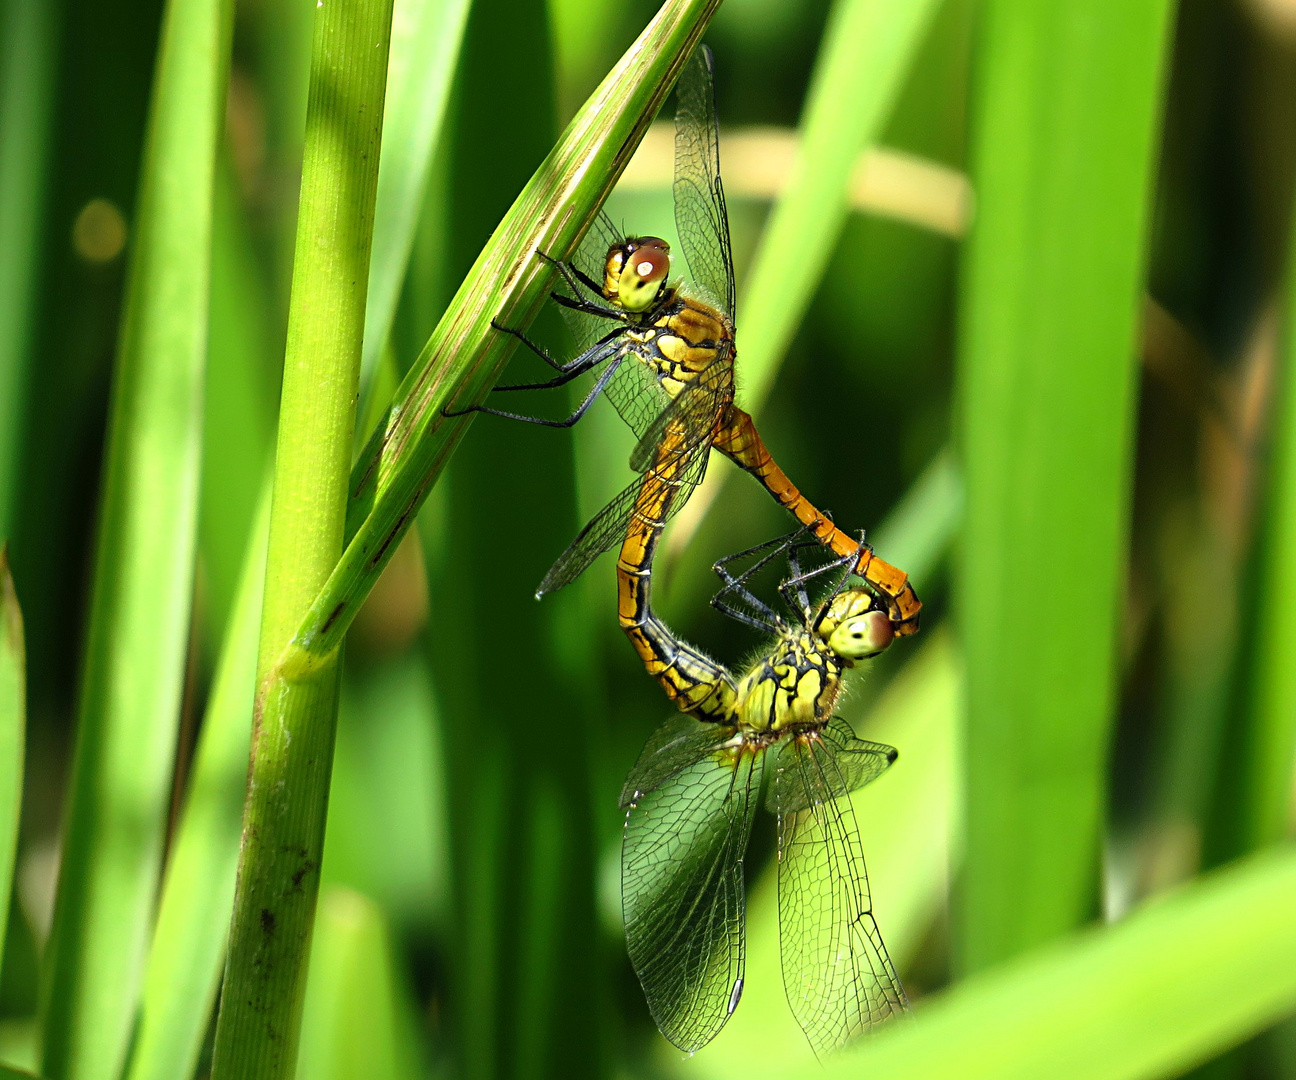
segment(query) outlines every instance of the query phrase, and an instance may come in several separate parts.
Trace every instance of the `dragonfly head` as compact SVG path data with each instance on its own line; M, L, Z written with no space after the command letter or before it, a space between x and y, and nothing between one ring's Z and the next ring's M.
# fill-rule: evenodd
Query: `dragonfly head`
M665 288L670 270L670 247L666 241L657 237L628 237L624 242L610 247L605 266L604 296L613 304L628 312L639 313L649 310L658 299Z
M855 661L878 655L889 647L894 637L893 627L885 611L881 610L872 594L863 588L852 588L839 593L830 600L817 621L815 630L833 653L844 660Z

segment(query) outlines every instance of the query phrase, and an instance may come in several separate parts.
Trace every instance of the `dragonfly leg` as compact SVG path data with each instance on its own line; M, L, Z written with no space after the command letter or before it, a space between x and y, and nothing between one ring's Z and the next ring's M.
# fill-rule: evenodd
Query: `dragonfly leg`
M491 326L496 330L514 337L520 341L532 352L554 369L566 377L561 380L545 384L527 384L524 388L533 389L545 388L561 385L583 373L614 354L616 350L607 347L612 340L623 332L620 328L607 335L592 347L571 360L564 362L556 360L543 348L519 330L503 326L493 320ZM494 388L500 390L515 388L510 386Z
M783 622L778 615L748 588L746 583L750 577L779 556L798 537L805 533L806 529L802 528L786 536L767 541L719 560L713 566L713 571L722 579L723 587L710 601L711 605L723 613L757 629L777 632ZM767 553L737 576L729 570L730 564L761 552ZM739 608L728 597L735 594L739 602L748 606L757 613L755 617Z
M871 550L864 539L864 531L861 529L859 545L856 550L846 555L841 555L823 565L807 571L802 571L797 553L801 549L819 549L820 545L814 540L792 545L789 551L789 565L792 570L792 576L777 587L787 604L793 605L788 593L794 591L803 614L808 618L812 610L805 584L842 567L841 575L828 594L829 599L841 592L865 551Z
M570 428L580 420L604 388L617 369L618 364L613 363L603 372L587 396L572 414L563 420L553 420L546 418L534 417L492 408L484 405L474 405L464 409L455 411L443 408L443 415L447 417L457 417L473 412L479 412L547 427L562 428Z
M535 253L543 261L554 267L574 294L579 298L580 294L578 283L599 297L603 296L602 286L596 282L572 263L562 261L551 256L537 248Z
M590 301L568 297L559 293L552 293L551 297L558 305L577 311L621 322L629 326L632 321L627 313L615 308Z

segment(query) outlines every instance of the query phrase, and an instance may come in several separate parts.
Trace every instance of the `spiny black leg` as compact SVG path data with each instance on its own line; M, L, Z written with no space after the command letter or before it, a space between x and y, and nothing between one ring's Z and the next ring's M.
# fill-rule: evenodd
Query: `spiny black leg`
M573 264L555 258L536 248L536 255L542 260L555 267L575 296L580 297L578 283L598 296L603 297L602 286L597 283Z
M551 293L551 297L555 303L570 309L604 318L615 320L630 325L632 321L626 312L607 306L599 305L593 302L570 297L557 293Z
M584 352L566 362L556 361L544 350L519 330L501 326L492 321L492 326L497 330L515 337L557 371L568 378L547 384L535 384L527 388L541 388L560 385L572 378L584 373L616 354L617 350L608 346L624 331L620 328L606 335ZM515 388L510 386L494 388L500 390Z
M547 427L566 428L574 426L583 416L603 389L617 369L618 364L612 364L601 375L587 396L573 413L564 420L554 420L529 416L496 409L483 405L473 405L463 410L455 411L443 410L443 415L450 417L464 415L471 412L479 412Z
M567 363L555 360L545 349L534 342L520 330L505 326L492 319L491 328L514 337L535 354L560 373L567 371L571 362Z
M791 610L799 610L803 621L810 618L812 608L805 585L845 565L843 576L828 595L829 599L841 590L858 560L858 553L845 556L839 556L820 566L807 571L802 571L797 551L804 549L822 550L816 541L795 545L789 552L789 565L793 575L778 586L778 591ZM795 594L795 599L790 594Z
M588 369L583 368L565 372L550 380L536 383L499 385L493 387L492 392L508 392L526 390L541 390L554 388L565 385L585 374Z
M762 619L751 616L721 599L722 595L718 594L709 601L714 608L729 617L737 621L760 631L777 633L779 628L776 615L771 611L769 619Z
M728 616L757 628L777 632L783 624L777 613L746 587L747 579L778 557L788 544L805 530L797 532L762 543L719 560L713 566L713 571L722 579L723 587L711 600L711 605ZM767 553L738 575L732 574L728 565L763 551ZM742 611L727 599L730 594L735 594L756 613L755 617Z

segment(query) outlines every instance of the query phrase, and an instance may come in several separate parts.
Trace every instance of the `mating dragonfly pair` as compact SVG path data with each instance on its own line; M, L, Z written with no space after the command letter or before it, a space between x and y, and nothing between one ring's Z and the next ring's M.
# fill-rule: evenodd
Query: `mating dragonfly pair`
M588 523L543 579L537 597L566 585L618 543L618 618L644 664L680 711L649 740L623 789L622 894L628 949L654 1018L667 1039L689 1052L714 1039L738 1004L744 984L744 855L765 771L769 772L767 804L778 817L780 935L785 987L793 1013L817 1053L832 1050L907 1005L874 921L858 831L848 795L883 772L896 757L893 748L861 740L832 712L846 670L917 630L920 604L904 573L880 559L813 506L775 463L748 414L735 405L735 288L728 220L720 171L710 51L701 46L688 60L677 85L675 219L690 275L672 281L670 246L658 237L625 237L601 213L569 263L538 253L558 271L563 285L554 294L580 347L576 358L559 362L517 329L503 327L557 371L548 381L495 388L500 392L550 389L597 371L593 387L570 417L551 421L475 404L468 409L556 427L572 427L601 394L608 398L639 439L630 461L638 476ZM713 446L751 474L802 524L799 532L716 563L724 585L712 603L724 612L776 637L773 649L740 678L675 636L651 610L652 561L662 530L702 479ZM785 556L791 573L778 590L795 619L788 623L752 591L752 574ZM814 604L807 587L836 574L825 598ZM831 552L828 563L802 570L809 548ZM729 568L748 556L756 560L739 574ZM864 585L846 587L853 572Z

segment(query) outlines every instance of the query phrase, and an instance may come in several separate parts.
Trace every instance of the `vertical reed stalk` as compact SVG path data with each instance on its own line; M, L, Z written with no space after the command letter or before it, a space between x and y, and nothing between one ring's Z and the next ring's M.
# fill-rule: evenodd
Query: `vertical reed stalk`
M307 122L264 599L252 759L243 844L212 1074L217 1080L287 1078L294 1072L312 921L315 909L336 722L340 648L298 681L286 680L273 665L341 553L362 342L393 0L356 0L316 6Z

